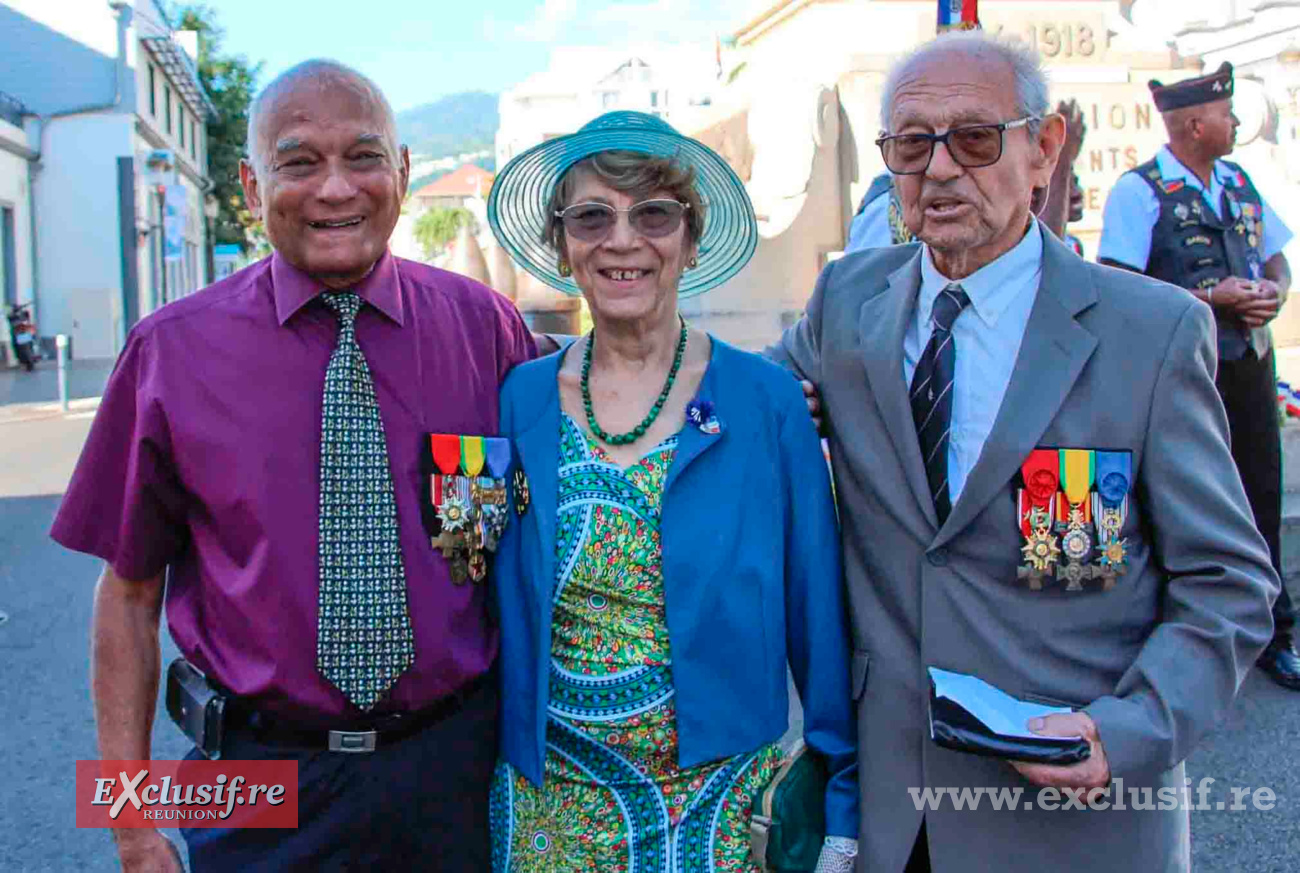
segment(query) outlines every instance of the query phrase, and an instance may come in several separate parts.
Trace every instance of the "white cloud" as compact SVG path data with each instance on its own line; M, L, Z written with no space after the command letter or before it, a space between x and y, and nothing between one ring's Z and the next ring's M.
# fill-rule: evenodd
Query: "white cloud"
M577 16L577 0L544 0L528 23L515 27L515 36L525 40L539 42L554 42Z
M743 20L745 11L753 5L753 0L714 0L708 4L687 0L581 0L581 9L578 0L542 0L523 23L506 26L513 39L536 43L600 45L627 41L632 34L640 42L692 42L706 39L712 41L714 35L728 33ZM502 22L489 19L484 21L484 33L490 37L503 36Z
M715 0L709 3L691 2L687 0L616 0L600 6L590 16L592 24L600 26L602 32L616 39L615 28L636 33L638 39L666 42L689 42L704 39L712 40L714 35L728 33L741 23L745 12L753 5L752 0Z
M662 21L664 16L684 16L687 12L686 3L681 0L650 0L650 2L614 2L596 11L593 17L594 21L604 24L617 24L631 27L643 26L649 22Z

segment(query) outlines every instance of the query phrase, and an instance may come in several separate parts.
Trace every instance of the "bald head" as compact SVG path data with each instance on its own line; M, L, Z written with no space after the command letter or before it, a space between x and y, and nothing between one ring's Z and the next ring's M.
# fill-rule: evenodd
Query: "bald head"
M359 73L333 61L313 60L297 65L272 81L251 106L249 129L249 160L240 163L240 177L249 211L263 223L272 246L285 261L332 290L352 287L367 275L384 254L398 219L409 180L409 154L397 142L393 111L374 83Z
M323 99L328 94L342 94L368 108L376 123L374 134L394 161L400 152L393 109L376 84L363 74L339 62L328 59L311 59L295 65L272 80L257 96L250 106L246 150L254 171L261 177L277 152L291 150L294 143L272 142L268 129L270 120L276 116L278 108L285 102L315 95Z

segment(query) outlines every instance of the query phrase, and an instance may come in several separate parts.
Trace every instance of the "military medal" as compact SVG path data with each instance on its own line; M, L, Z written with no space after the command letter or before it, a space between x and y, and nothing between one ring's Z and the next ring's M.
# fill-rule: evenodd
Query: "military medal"
M425 516L433 547L439 550L446 561L451 579L456 584L484 581L487 573L487 556L497 548L507 523L505 476L510 460L510 443L503 438L444 434L429 434L429 457L437 471L430 477L429 510Z
M491 478L481 479L483 497L480 509L480 522L484 547L488 552L495 552L508 520L507 500L505 478L510 465L511 455L510 443L506 438L485 438L485 463Z
M469 554L467 565L467 571L470 579L477 583L483 581L486 576L486 559L483 552L478 550L471 550Z
M1022 465L1021 472L1025 487L1018 491L1018 522L1026 543L1020 548L1026 562L1017 569L1017 578L1026 580L1030 590L1041 590L1043 577L1050 577L1060 554L1052 526L1052 522L1058 497L1059 469L1056 451L1048 449L1035 449Z
M471 514L471 507L454 494L447 497L437 505L437 512L444 531L459 531L466 527Z
M1129 452L1099 451L1095 453L1096 491L1092 499L1094 515L1097 519L1099 557L1095 565L1095 573L1103 579L1103 587L1106 591L1113 587L1118 577L1127 571L1126 540L1120 536L1129 508L1129 493L1131 478L1131 456Z
M529 507L530 499L529 483L522 467L517 467L513 475L513 482L514 504L516 512L519 516L523 516Z
M1093 578L1093 567L1086 562L1091 555L1093 544L1090 532L1092 516L1089 498L1095 473L1093 451L1084 449L1061 449L1059 453L1060 473L1065 499L1058 502L1057 525L1062 532L1062 548L1067 560L1065 564L1057 566L1057 578L1067 582L1066 591L1083 591L1082 581Z
M1181 221L1185 221L1189 219L1190 212L1186 204L1180 202L1175 205L1173 209L1175 216Z
M1033 507L1024 488L1018 491L1018 509L1022 522L1022 529L1026 542L1021 548L1026 563L1017 569L1018 579L1026 579L1031 590L1041 590L1043 577L1051 574L1052 567L1059 557L1060 552L1051 528L1051 512ZM1053 506L1056 499L1054 494L1052 500Z

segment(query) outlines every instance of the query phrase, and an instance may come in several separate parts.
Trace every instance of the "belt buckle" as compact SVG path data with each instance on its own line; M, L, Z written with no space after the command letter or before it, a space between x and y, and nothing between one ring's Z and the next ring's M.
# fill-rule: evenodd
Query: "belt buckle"
M329 730L328 735L328 749L333 752L354 753L373 753L376 748L378 731L345 731Z

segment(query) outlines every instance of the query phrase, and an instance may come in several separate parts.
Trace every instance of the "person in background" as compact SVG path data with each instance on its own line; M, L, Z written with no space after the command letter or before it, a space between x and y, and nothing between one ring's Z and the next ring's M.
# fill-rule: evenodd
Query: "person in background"
M1226 62L1213 73L1166 86L1152 79L1149 86L1170 140L1152 159L1120 177L1106 201L1098 258L1102 263L1152 276L1182 288L1212 309L1216 323L1218 368L1215 383L1227 415L1233 455L1258 528L1267 543L1274 569L1281 575L1282 451L1277 415L1275 359L1269 326L1286 300L1292 277L1283 249L1293 235L1238 164L1222 159L1233 151L1239 122L1231 109L1234 83L1232 66ZM1259 667L1279 685L1300 691L1300 657L1294 645L1294 601L1284 585L1273 607L1274 638L1259 659Z
M1079 222L1083 219L1085 199L1078 175L1072 172L1070 178L1069 203L1068 209L1067 224ZM1085 254L1082 241L1076 236L1067 231L1062 239L1082 258Z
M513 441L522 473L513 495L524 516L505 531L491 585L502 634L502 756L493 790L493 869L499 872L650 869L759 871L751 857L751 809L784 760L777 741L788 729L787 664L803 705L803 737L826 760L830 778L822 798L826 827L818 871L851 871L856 850L857 796L850 708L850 665L835 513L826 466L799 387L785 370L689 326L678 313L678 299L707 291L734 276L753 254L758 229L744 186L719 155L646 113L613 112L519 155L497 176L489 199L488 220L503 247L539 280L587 300L595 327L564 350L516 369L501 391L502 431Z

